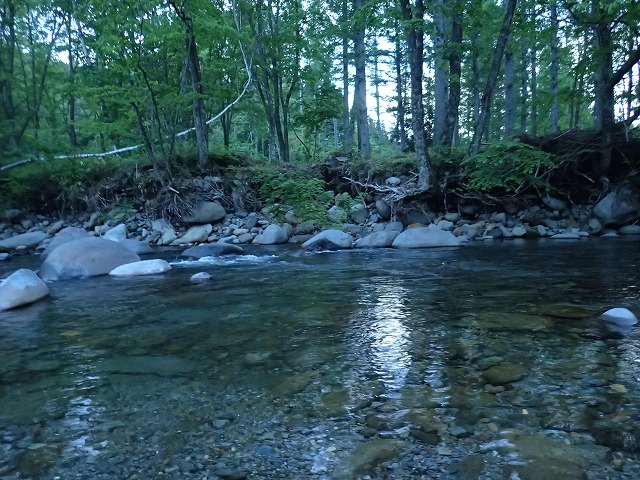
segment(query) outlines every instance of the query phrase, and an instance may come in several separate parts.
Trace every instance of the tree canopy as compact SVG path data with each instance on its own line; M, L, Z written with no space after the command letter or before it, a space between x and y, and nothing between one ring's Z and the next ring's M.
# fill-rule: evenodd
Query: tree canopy
M317 158L331 150L358 151L365 158L382 151L416 150L421 185L429 188L429 146L447 151L456 145L476 153L481 145L524 135L533 136L576 128L602 131L600 173L608 171L612 136L618 128L629 128L640 115L640 3L629 0L414 0L384 1L288 0L124 0L116 3L102 0L0 0L0 169L28 159L107 153L133 146L146 154L162 179L171 179L173 155L181 149L196 152L200 168L205 169L209 152L222 149L244 150L275 163Z

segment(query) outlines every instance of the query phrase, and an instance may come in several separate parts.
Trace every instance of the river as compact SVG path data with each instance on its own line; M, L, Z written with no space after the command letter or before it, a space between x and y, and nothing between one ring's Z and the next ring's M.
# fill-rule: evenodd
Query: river
M0 313L0 479L216 479L221 478L282 479L497 479L640 478L640 326L617 332L606 327L597 316L611 307L626 307L640 315L640 243L638 239L551 240L474 243L455 249L347 251L308 254L296 247L246 248L247 255L191 263L178 260L176 251L158 254L172 263L173 269L164 275L132 278L103 277L51 283L51 298L25 308ZM19 267L38 268L39 258L25 255L0 264L0 276ZM214 276L210 283L191 284L189 277L200 270Z

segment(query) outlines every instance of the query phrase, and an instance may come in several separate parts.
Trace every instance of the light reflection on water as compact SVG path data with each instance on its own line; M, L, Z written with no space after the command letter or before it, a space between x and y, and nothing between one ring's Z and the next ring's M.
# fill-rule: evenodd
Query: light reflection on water
M355 316L355 324L353 328L358 331L357 336L361 337L361 345L357 345L362 352L360 358L369 360L371 369L390 392L399 390L403 386L411 364L409 344L409 330L405 323L409 320L410 313L405 305L407 290L401 286L380 282L362 283L358 288L357 295L360 299L360 308ZM361 369L368 366L360 364Z

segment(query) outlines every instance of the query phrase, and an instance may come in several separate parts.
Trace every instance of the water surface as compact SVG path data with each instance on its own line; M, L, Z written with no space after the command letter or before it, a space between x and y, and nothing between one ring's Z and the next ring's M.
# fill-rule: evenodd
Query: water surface
M625 238L573 241L520 241L474 244L454 249L350 251L308 254L291 247L248 249L249 255L198 262L178 262L172 252L162 254L173 263L173 270L161 276L129 278L104 277L51 283L51 298L26 308L0 313L0 478L360 478L462 478L471 471L475 478L498 478L513 471L524 479L546 468L556 478L639 478L638 449L640 418L640 329L616 332L601 324L597 315L614 306L640 311L640 241ZM0 275L23 266L38 268L38 257L18 257L0 264ZM212 283L190 284L189 277L200 270L212 274ZM393 453L386 457L379 452L391 445Z

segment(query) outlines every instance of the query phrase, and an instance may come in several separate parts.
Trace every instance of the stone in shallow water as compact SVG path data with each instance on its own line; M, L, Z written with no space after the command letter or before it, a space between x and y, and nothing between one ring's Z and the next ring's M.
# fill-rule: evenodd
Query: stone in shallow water
M518 381L524 378L528 375L529 371L526 367L508 362L504 362L494 366L482 373L483 376L487 382L493 385L502 385Z
M568 445L562 441L541 435L529 435L516 431L511 431L506 435L508 439L514 446L514 450L522 464L505 466L503 472L503 478L510 479L515 474L522 480L547 480L552 479L581 480L585 478L585 470L591 462L602 462L607 449L591 445L580 446Z
M372 471L379 465L384 462L392 460L398 455L405 445L405 442L392 439L375 439L361 444L360 443L353 453L342 465L338 467L337 472L333 477L334 480L351 480Z
M190 282L195 283L205 283L211 281L212 281L212 277L209 273L205 272L200 272L195 274L190 277Z
M198 371L198 366L191 362L172 356L123 356L106 359L101 365L101 370L111 373L130 374L147 374L165 376L180 375Z
M461 459L450 467L449 471L454 475L457 480L475 480L479 478L485 466L485 460L483 455L476 454Z
M634 313L629 310L625 308L615 308L608 310L601 315L601 318L606 322L621 326L631 326L637 324L638 320Z

